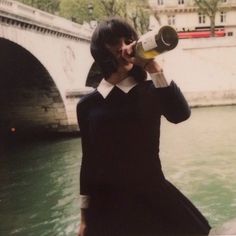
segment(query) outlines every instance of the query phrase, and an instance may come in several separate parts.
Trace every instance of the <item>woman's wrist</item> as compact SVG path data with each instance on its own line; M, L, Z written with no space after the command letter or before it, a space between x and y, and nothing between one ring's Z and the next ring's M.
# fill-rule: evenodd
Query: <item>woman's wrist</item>
M87 216L87 210L85 209L81 209L81 219L80 220L82 224L86 225L87 220L85 219L87 219L86 214Z
M150 76L153 82L155 87L157 88L161 88L168 87L169 85L169 83L165 76L163 72L158 72L154 73L151 73Z
M156 61L152 60L149 61L145 64L143 68L144 68L144 70L151 74L156 73L163 73L163 70Z
M90 196L88 195L80 195L80 207L81 209L85 209L89 208L90 198Z

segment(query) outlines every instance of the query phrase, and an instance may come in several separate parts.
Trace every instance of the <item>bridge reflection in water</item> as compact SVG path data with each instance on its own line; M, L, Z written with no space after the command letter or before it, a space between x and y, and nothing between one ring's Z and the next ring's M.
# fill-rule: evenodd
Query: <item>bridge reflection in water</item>
M1 221L0 228L1 235L41 235L73 236L77 230L79 222L79 172L81 157L81 151L80 138L74 138L20 144L12 146L1 146L0 167L0 217ZM236 162L235 155L236 125L235 121L236 111L236 106L218 107L193 109L191 119L181 124L175 125L168 123L163 119L161 146L161 157L165 174L167 178L181 189L200 209L209 220L212 226L218 226L236 217L236 174L235 170Z

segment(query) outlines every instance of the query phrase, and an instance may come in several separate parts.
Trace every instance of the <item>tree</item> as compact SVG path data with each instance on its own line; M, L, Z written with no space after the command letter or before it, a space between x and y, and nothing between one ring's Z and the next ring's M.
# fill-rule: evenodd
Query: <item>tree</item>
M133 0L131 1L129 1L129 5L130 9L126 8L130 13L127 12L127 18L129 18L133 24L134 27L141 35L149 30L149 19L151 11L150 7L147 0L141 0L137 1Z
M99 1L95 0L61 0L60 5L60 15L67 18L71 18L75 21L82 24L84 22L88 22L92 20L96 20L99 21L106 17L119 15L122 11L121 9L122 7L120 2L125 2L122 0L103 0Z
M218 5L221 0L194 0L196 4L199 8L199 9L202 13L207 15L209 17L210 21L211 36L215 37L215 20L216 14L219 9L218 10Z
M147 11L148 7L148 0L128 0L130 1L122 0L99 0L101 1L93 0L60 0L60 15L64 17L72 19L77 22L82 24L84 21L88 22L93 19L98 21L98 22L107 17L118 16L124 18L132 24L138 32L143 33L148 30L149 16L149 12ZM93 8L93 12L89 14L89 9L92 4Z
M46 0L17 0L23 3L30 5L34 7L54 14L57 13L61 16L81 24L85 22L89 22L92 20L100 21L106 17L119 16L124 18L132 24L137 31L137 32L142 34L146 32L148 29L149 24L150 8L147 0L109 0Z
M45 11L49 12L50 13L56 13L60 10L59 9L60 0L17 0L23 3L39 9Z
M127 1L123 0L101 0L101 3L104 10L106 16L120 16L124 18L132 24L137 31L137 32L142 34L144 33L148 30L149 22L150 10L149 5L147 0L138 0L140 1L135 0L131 0Z
M121 14L123 16L125 15L126 7L127 5L125 1L119 0L102 0L100 1L101 5L101 6L105 14L105 16L116 16Z

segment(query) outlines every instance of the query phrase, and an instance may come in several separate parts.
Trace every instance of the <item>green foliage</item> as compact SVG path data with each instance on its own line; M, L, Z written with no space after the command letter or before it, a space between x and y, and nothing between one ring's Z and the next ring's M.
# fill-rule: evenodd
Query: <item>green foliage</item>
M88 21L89 17L88 12L88 5L86 0L61 0L60 3L60 15L66 18L71 19L79 23L83 23L83 21Z
M60 10L59 9L60 0L18 0L18 1L23 3L34 7L42 10L45 11L52 13L56 13Z
M218 6L221 0L194 0L195 4L199 7L199 11L207 15L208 16L210 20L211 36L215 36L215 20L216 14L219 9L218 10Z
M99 0L101 1L93 0L61 0L60 7L60 12L61 16L72 19L78 23L82 23L85 21L89 22L91 20L95 20L99 22L100 21L107 17L111 17L118 16L124 18L132 24L138 32L143 33L148 30L149 17L148 4L147 0L138 0L140 1L132 0L128 1L124 0ZM93 7L92 12L89 12L88 6L91 4Z
M84 22L88 22L92 20L101 20L104 16L108 14L102 4L102 1L90 0L60 0L60 15L66 18L71 19L76 22L81 24ZM89 10L89 5L93 8Z
M195 0L196 5L199 7L200 11L201 11L210 17L215 14L218 10L218 3L221 1L219 0Z
M83 24L83 22L89 22L92 20L100 21L106 17L119 16L124 18L132 24L139 33L143 33L148 30L150 10L148 4L148 0L91 0L17 0L19 1L37 8L51 13L58 14L61 16L74 21L78 23ZM92 10L91 7L89 12L89 6L92 6Z

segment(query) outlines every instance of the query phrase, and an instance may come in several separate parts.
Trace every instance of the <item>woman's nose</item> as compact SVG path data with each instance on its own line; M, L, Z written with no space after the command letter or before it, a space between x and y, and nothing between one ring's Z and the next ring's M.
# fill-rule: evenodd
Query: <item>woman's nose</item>
M122 52L123 53L127 55L128 55L132 54L133 50L133 45L134 47L133 43L128 44L124 42L122 42L121 50Z
M126 50L128 45L123 41L122 41L120 46L120 50L121 52L125 50Z

